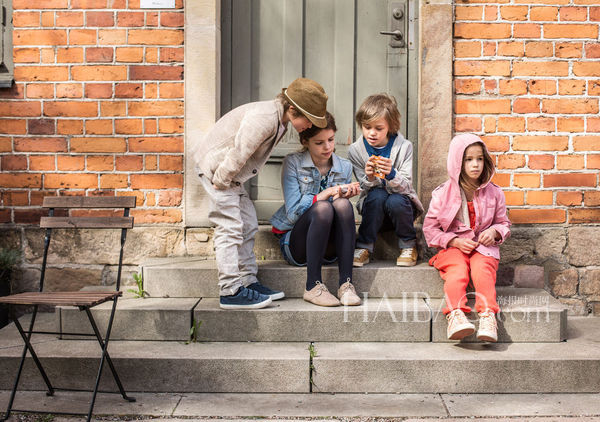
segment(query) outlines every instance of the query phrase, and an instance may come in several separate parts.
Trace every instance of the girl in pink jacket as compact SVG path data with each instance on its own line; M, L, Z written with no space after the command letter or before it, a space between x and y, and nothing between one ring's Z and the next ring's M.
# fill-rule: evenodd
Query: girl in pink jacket
M450 144L447 165L450 179L433 191L432 198L423 226L424 235L428 245L440 250L428 263L439 270L444 283L446 306L443 311L448 320L448 339L459 340L475 332L475 327L464 315L472 310L467 304L466 289L471 277L475 291L475 309L479 315L479 328L476 335L480 341L497 342L497 326L495 314L499 312L496 296L495 285L499 259L499 246L510 234L510 222L507 217L504 194L498 186L490 182L495 172L494 164L482 140L477 135L464 134L454 137Z

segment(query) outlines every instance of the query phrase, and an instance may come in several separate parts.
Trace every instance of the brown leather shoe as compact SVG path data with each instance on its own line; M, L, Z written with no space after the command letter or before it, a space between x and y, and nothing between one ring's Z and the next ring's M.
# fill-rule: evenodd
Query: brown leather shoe
M412 248L405 248L401 249L401 253L397 259L396 266L412 266L416 265L418 256L418 252L415 246Z
M347 281L341 285L338 290L337 295L342 305L349 306L356 306L361 304L361 299L356 293L354 286L352 285L350 281Z
M355 267L361 267L369 263L369 251L366 249L359 248L354 250L353 265Z
M304 300L319 306L326 306L328 307L339 306L340 304L339 300L332 295L324 284L317 280L316 286L309 291L305 291L303 297Z

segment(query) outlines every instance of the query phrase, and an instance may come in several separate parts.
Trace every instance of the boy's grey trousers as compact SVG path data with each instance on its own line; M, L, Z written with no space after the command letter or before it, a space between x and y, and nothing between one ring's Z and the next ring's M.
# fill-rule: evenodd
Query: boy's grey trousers
M220 292L221 296L235 294L241 286L247 286L258 281L256 277L257 267L255 256L253 250L255 233L259 230L255 208L242 184L225 190L216 190L209 179L204 176L199 176L205 190L210 199L209 221L215 226L213 239L217 263Z

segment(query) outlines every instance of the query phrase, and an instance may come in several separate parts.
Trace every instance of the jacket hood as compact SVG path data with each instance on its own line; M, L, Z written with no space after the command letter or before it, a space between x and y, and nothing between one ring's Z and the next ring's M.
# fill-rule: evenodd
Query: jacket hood
M465 150L471 145L478 142L482 144L485 153L489 154L486 145L481 139L481 138L473 134L462 134L454 137L450 143L447 161L447 169L449 177L453 184L459 187L459 179L463 163L463 158ZM483 181L480 187L483 188L489 183L495 171L493 168L488 180Z
M465 150L471 145L478 142L481 142L486 153L487 149L483 141L478 136L471 134L462 134L454 137L450 143L447 162L447 169L450 180L441 186L441 191L439 194L442 202L447 208L447 212L440 216L438 219L444 231L446 231L454 219L461 206L462 201L461 196L461 189L459 183L459 179L462 167L463 157ZM490 180L494 173L493 169L490 178L482 183L479 189L485 188L489 184Z

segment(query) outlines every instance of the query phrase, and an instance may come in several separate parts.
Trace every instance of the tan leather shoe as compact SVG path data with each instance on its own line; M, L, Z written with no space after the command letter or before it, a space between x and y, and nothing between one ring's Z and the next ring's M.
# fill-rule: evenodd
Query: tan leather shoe
M414 248L403 248L396 262L397 266L412 266L416 265L417 261L418 253L417 249L413 247Z
M369 251L366 249L357 248L359 249L355 249L353 259L353 266L356 267L361 267L364 265L369 263Z
M347 281L341 285L338 290L337 295L342 305L349 306L356 306L361 304L361 299L356 293L354 286L352 285L350 281Z
M332 295L324 284L317 280L316 286L309 291L305 290L303 297L304 300L319 306L326 306L328 307L339 306L340 304L339 300Z

